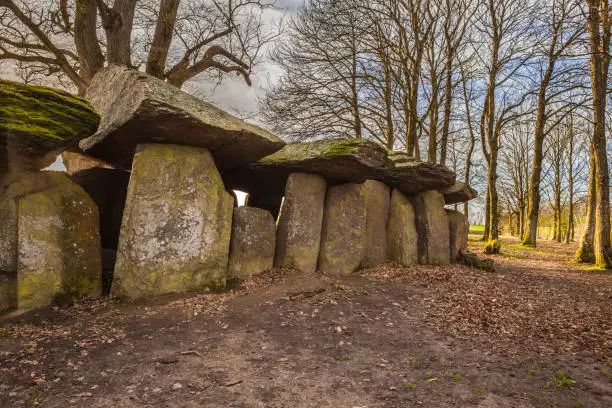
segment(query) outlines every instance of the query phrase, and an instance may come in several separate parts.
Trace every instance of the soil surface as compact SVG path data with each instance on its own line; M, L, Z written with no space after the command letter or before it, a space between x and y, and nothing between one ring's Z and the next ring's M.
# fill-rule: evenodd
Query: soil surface
M350 276L307 275L285 270L273 270L228 292L162 297L143 303L124 303L100 299L68 307L55 307L10 317L0 323L0 407L24 406L69 407L337 407L359 408L390 407L612 407L612 274L588 270L569 261L577 246L544 242L536 249L523 248L515 239L504 238L503 254L493 257L498 272L489 273L462 266L401 268L389 264ZM471 241L474 250L482 243Z

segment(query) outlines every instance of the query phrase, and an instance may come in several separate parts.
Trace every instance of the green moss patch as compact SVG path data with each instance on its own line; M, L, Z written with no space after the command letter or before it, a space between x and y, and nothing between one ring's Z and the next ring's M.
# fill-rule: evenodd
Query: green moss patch
M0 80L0 136L6 139L10 138L18 146L26 146L28 151L49 150L60 147L66 144L92 135L97 129L100 118L88 101L63 91L45 87L29 85L10 81Z

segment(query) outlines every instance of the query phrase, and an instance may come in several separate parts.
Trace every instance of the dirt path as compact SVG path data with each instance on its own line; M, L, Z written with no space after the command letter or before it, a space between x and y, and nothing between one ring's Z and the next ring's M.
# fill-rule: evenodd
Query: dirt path
M612 407L612 275L587 271L567 261L575 247L547 243L537 250L526 250L510 239L505 239L504 253L494 258L500 272L493 274L456 266L442 268L422 267L408 269L386 266L345 278L299 275L289 271L273 271L231 292L187 297L165 297L148 304L118 304L102 300L71 307L51 308L8 319L0 325L0 406L89 407L492 407Z

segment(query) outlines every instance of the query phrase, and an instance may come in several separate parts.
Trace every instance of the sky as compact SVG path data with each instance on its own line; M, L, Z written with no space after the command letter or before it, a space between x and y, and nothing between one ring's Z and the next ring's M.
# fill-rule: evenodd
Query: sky
M257 111L258 99L264 95L268 84L275 82L281 72L277 66L268 59L265 55L261 63L254 68L251 78L253 84L250 88L241 77L230 75L225 76L220 86L207 82L205 76L200 80L196 79L185 84L184 90L218 106L223 109L242 118L258 124L257 119ZM275 27L282 18L289 18L296 13L299 7L303 4L305 0L277 0L277 6L275 10L266 10L263 21ZM272 44L268 47L267 54L274 45Z

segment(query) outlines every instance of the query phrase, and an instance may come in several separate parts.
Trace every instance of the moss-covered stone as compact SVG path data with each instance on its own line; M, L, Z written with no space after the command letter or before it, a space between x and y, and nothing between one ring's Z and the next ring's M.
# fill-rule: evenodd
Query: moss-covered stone
M278 219L275 259L274 265L278 267L294 268L302 271L311 273L316 270L319 253L325 196L327 182L321 177L315 174L295 173L289 176L285 190L285 196Z
M449 222L450 254L450 258L452 263L459 261L462 254L467 251L468 245L469 224L465 215L458 211L452 210L446 210Z
M111 292L116 295L133 298L173 292L182 292L224 286L226 281L233 206L233 198L225 189L212 157L206 149L173 145L147 144L139 146L131 173L120 237L114 279Z
M85 100L59 90L8 81L0 80L0 187L14 181L21 172L37 170L51 164L57 154L62 150L93 134L97 129L100 118L89 103Z
M2 274L16 277L16 293L13 306L22 309L27 309L49 305L55 297L61 295L66 299L75 300L82 297L99 295L101 286L101 251L99 229L99 216L94 202L86 193L63 174L56 172L43 172L22 176L19 181L10 185L0 199L0 227L9 234L2 233L7 242L3 242L0 252Z
M289 144L278 151L246 167L225 173L224 179L228 187L251 192L260 190L271 196L282 196L288 175L295 172L317 173L333 183L362 183L368 180L376 180L382 182L407 194L412 194L432 189L447 189L455 183L455 173L440 165L419 161L405 153L389 151L382 145L366 139L336 138Z
M363 184L364 188L366 203L366 245L363 259L361 263L361 267L367 268L385 263L388 259L388 255L386 233L387 223L389 216L391 192L389 188L384 183L372 180L368 180Z
M329 188L326 195L318 267L322 271L340 274L349 274L357 270L361 264L365 253L367 236L366 221L367 208L366 203L366 192L363 184L348 183Z
M391 196L388 222L387 225L387 241L389 258L403 266L415 266L418 262L418 249L417 251L418 237L415 221L415 211L410 201L399 190L394 189Z
M229 256L228 279L244 279L265 271L273 267L276 236L275 220L269 212L263 209L245 206L234 208Z
M437 191L431 190L412 197L411 201L414 207L416 226L418 234L418 240L419 262L424 265L446 265L450 263L450 234L448 217L444 208L445 202L443 195Z

